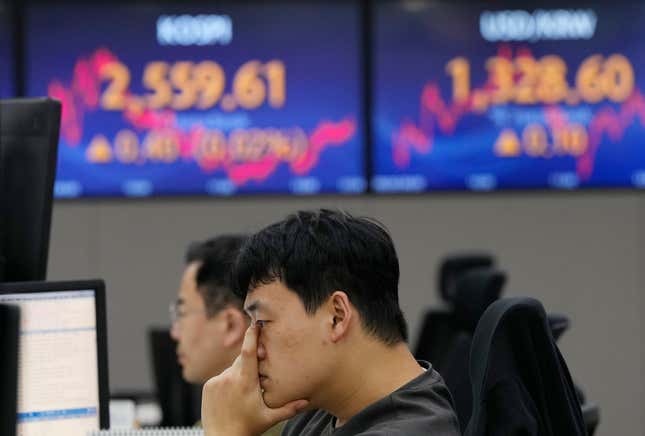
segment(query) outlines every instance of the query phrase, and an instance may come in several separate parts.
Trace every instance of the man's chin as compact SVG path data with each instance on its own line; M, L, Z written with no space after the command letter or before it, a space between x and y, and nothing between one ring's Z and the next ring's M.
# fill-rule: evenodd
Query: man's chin
M267 407L274 409L279 408L293 401L300 399L301 398L284 398L284 396L278 395L274 393L266 390L263 394L263 400Z
M182 370L182 376L184 380L188 383L193 384L201 384L204 382L198 377L192 373L184 367Z

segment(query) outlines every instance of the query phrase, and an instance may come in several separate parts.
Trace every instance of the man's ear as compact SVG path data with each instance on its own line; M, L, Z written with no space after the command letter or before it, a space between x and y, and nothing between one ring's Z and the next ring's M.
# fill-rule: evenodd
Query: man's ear
M222 315L224 324L223 345L229 347L242 343L246 331L249 325L249 320L247 316L237 308L232 307L228 307L222 310Z
M346 337L354 317L354 310L346 293L342 291L335 291L329 298L329 309L331 317L331 338L332 342L336 342Z

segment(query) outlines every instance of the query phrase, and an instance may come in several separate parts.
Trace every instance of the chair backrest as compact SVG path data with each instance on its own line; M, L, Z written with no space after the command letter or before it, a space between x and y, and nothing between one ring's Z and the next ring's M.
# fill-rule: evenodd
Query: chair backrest
M469 356L473 338L472 332L460 332L455 337L443 361L443 367L439 371L443 378L452 396L460 425L462 431L466 428L472 412L472 388L468 373L469 371Z
M495 260L492 255L485 253L463 253L461 254L455 254L447 256L440 262L438 273L438 291L441 298L447 302L452 302L455 290L455 285L458 278L465 272L472 268L491 267L495 264Z
M548 313L547 316L547 320L552 333L555 340L558 341L562 335L570 326L570 319L566 315L555 313Z
M473 334L479 320L487 308L501 296L504 285L506 282L506 273L489 267L480 267L471 269L463 273L457 280L455 285L454 302L453 310L458 327Z
M475 268L465 272L457 281L455 286L454 307L454 314L456 333L451 336L452 340L447 346L436 367L443 377L453 397L462 430L466 427L472 411L472 389L469 377L469 359L471 346L475 329L479 320L488 307L499 298L506 280L506 276L503 272L490 268Z
M464 436L488 436L512 434L543 436L585 436L586 432L580 407L568 369L555 343L542 306L537 300L526 298L507 298L495 302L486 310L476 329L470 355L470 374L473 396L473 412Z
M438 369L441 365L442 358L445 358L445 353L450 347L458 330L453 311L452 310L440 309L430 309L425 313L414 351L415 357L420 360L424 360L432 363L434 367Z
M479 267L461 271L461 276L455 279L453 294L453 309L432 309L426 312L416 345L414 354L417 359L426 360L432 363L435 368L440 370L445 366L445 362L457 335L464 330L472 334L479 318L487 307L500 296L506 277L503 272L491 268Z
M587 403L582 405L582 412L583 418L588 435L589 436L593 436L598 425L600 421L600 410L598 405L594 403Z

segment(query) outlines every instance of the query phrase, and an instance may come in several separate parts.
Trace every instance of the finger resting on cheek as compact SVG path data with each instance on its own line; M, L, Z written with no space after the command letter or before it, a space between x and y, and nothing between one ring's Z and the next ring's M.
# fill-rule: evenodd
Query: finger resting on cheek
M252 324L246 331L244 340L242 346L242 351L251 351L255 353L257 349L257 331Z

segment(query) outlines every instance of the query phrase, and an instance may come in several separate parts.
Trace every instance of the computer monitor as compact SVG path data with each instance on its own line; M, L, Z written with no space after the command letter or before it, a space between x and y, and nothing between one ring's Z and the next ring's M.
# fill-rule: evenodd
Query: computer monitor
M17 400L18 354L20 311L18 306L0 304L0 357L0 400L0 435L16 435Z
M109 427L109 406L104 283L100 280L67 282L29 282L0 284L0 303L16 305L21 309L18 379L17 436L86 436L88 431Z
M13 281L44 280L46 275L52 205L53 185L55 177L61 108L60 103L52 99L41 98L37 99L16 99L0 100L0 281L5 282Z

